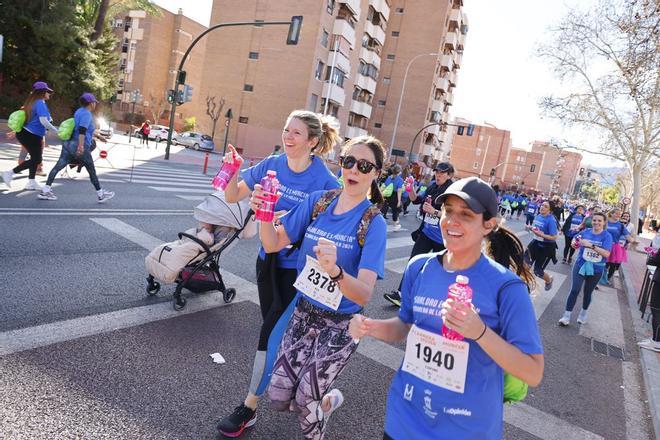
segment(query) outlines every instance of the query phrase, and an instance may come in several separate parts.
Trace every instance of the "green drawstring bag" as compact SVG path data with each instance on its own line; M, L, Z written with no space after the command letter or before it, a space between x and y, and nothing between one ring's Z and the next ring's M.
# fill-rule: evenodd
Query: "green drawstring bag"
M75 126L75 122L74 118L69 118L61 123L58 129L58 136L61 140L66 141L70 140L72 136Z
M386 198L391 197L394 191L394 187L393 183L389 183L386 187L384 184L381 186L381 192L384 197Z
M26 120L26 115L25 111L21 109L13 112L9 115L8 122L8 127L13 131L17 133L22 130Z
M528 385L521 380L508 373L504 373L504 403L511 403L521 401L527 396L528 389Z

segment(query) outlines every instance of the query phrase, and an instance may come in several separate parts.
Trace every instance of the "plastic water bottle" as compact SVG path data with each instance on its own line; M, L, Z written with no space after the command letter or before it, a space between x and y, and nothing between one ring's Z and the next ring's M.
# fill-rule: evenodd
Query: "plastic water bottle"
M255 214L255 219L266 222L272 222L274 218L275 205L277 201L277 195L279 187L279 182L276 177L276 171L272 170L268 170L267 175L262 178L260 183L264 192L264 196L262 199L262 204Z
M224 162L220 170L216 175L213 180L212 184L214 189L218 189L225 190L229 182L240 167L240 163L236 159L232 152L232 163Z
M458 275L456 278L456 282L449 286L447 297L458 303L470 305L472 301L472 289L468 286L469 278L463 275ZM443 322L442 331L442 336L448 339L453 340L462 341L465 337L458 332L447 327Z
M572 247L577 250L580 247L581 235L577 235L573 240L571 244Z
M405 187L405 191L407 192L411 192L413 188L414 180L415 179L411 176L410 176L406 178Z

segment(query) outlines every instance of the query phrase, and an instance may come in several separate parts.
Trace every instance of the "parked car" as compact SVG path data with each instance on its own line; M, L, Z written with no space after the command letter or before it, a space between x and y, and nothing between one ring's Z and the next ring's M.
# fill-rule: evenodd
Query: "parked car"
M174 141L176 144L185 146L187 148L192 148L198 150L213 151L215 147L213 140L210 136L195 132L185 132L175 136Z
M150 125L150 132L148 138L157 142L166 141L168 137L169 129L168 127L160 125ZM133 136L141 136L140 127L134 130ZM175 130L173 133L173 138L178 135Z
M99 134L109 139L110 138L112 137L114 133L114 129L113 129L105 118L98 118L96 122L97 127Z

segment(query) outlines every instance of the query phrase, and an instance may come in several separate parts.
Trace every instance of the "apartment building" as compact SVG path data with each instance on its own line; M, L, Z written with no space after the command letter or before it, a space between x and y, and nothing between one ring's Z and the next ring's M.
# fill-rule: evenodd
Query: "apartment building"
M502 181L510 152L511 146L511 136L510 131L498 128L489 124L478 125L458 117L449 128L452 140L449 158L455 169L457 178L475 176L494 184ZM473 125L473 129L468 134L467 125Z
M206 27L183 15L182 9L176 15L160 7L160 16L148 16L144 11L134 10L120 16L115 17L110 21L120 41L119 55L117 102L112 106L116 121L139 123L148 118L154 123L161 123L165 124L169 122L169 106L166 99L167 90L173 88L177 69L183 55L193 39L206 30ZM206 42L204 38L198 43L189 56L185 67L188 83L201 84ZM195 105L200 98L193 89L193 101L177 108L175 128L180 130L183 125L183 119L190 116L200 116ZM140 93L135 100L138 89Z
M463 0L391 0L392 13L387 28L387 36L384 47L378 86L374 98L375 106L368 125L369 130L399 152L403 151L406 157L412 153L412 159L430 167L434 161L446 160L450 147L450 132L443 123L449 122L449 113L454 100L453 95L461 65L468 25L467 17L462 10ZM476 171L480 172L483 161L475 160L466 165L465 173L476 172L472 165L476 162L480 164Z
M511 148L504 165L502 179L495 183L499 183L501 187L518 191L542 191L539 187L539 181L541 177L544 153L536 152L518 148Z
M538 187L543 191L547 193L554 193L558 194L571 193L574 191L576 180L581 166L582 156L580 153L569 151L555 147L550 142L540 141L533 141L530 151L543 154L543 160L541 174L539 177Z

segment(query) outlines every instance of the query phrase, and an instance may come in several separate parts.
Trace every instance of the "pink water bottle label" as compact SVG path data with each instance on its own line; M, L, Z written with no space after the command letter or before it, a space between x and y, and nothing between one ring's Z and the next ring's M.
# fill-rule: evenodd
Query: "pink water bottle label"
M212 184L215 190L219 189L225 190L229 182L238 170L240 166L240 164L234 156L232 163L224 162L220 170L216 175L213 180Z
M572 247L577 250L580 247L581 235L579 235L575 237L572 244Z
M261 205L255 214L255 219L266 222L272 222L274 218L275 206L278 198L277 195L279 187L279 182L276 178L276 172L272 170L269 170L264 178L260 182L264 192Z
M409 177L406 180L405 192L411 192L413 188L414 180L414 178L413 177Z
M456 282L450 285L448 289L447 298L462 304L471 304L472 300L472 290L468 284L469 280L468 277L459 274L456 278ZM452 340L463 341L464 336L455 330L448 328L443 322L442 331L442 336L448 339Z

